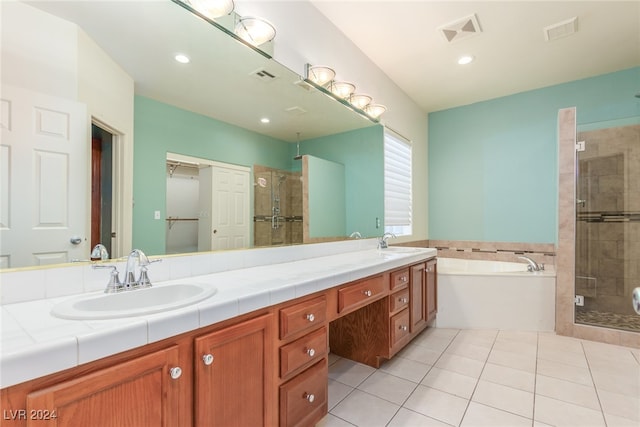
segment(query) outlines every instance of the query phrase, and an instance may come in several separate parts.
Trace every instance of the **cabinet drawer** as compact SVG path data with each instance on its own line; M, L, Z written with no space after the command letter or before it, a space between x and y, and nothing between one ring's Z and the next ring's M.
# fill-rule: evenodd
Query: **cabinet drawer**
M390 296L390 300L389 309L390 313L394 313L408 306L409 300L409 290L410 289L406 288L397 292L396 292Z
M327 331L326 326L322 328L307 335L289 344L285 345L280 348L280 375L282 378L304 366L309 365L326 356L328 347L327 340Z
M377 276L338 290L338 313L340 313L366 305L370 301L376 300L379 296L384 294L386 290L383 276Z
M280 386L280 426L286 427L314 425L318 421L326 414L327 410L328 380L328 371L326 358L305 371L288 382Z
M408 285L409 281L409 268L405 268L391 273L390 282L390 289L393 290L399 289Z
M409 311L410 310L406 309L390 318L390 337L392 346L405 337L410 334L410 320Z
M326 298L323 296L285 308L280 310L280 339L284 339L304 330L310 330L324 323L326 319Z

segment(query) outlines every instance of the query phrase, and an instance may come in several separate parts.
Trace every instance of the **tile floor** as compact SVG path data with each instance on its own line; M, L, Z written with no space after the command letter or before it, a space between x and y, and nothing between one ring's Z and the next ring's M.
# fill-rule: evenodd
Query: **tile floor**
M329 413L317 427L434 426L531 426L535 427L556 426L640 426L640 350L542 333L511 331L463 330L429 328L394 358L376 369L331 354L329 361Z

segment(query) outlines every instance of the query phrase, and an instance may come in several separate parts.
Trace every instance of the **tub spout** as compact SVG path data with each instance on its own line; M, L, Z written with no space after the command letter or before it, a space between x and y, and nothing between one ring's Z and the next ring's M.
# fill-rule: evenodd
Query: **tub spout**
M528 271L532 272L535 271L543 271L544 269L544 264L539 264L535 262L532 258L525 256L520 256L517 258L523 259L527 261L529 265L527 267Z

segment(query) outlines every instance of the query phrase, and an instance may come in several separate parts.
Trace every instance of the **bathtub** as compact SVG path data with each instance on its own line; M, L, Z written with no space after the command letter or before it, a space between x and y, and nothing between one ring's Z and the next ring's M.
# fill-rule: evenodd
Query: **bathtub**
M555 327L555 289L556 277L553 266L545 266L545 272L528 272L526 263L471 260L451 258L438 258L437 270L438 278L438 309L436 325L442 328L553 331Z

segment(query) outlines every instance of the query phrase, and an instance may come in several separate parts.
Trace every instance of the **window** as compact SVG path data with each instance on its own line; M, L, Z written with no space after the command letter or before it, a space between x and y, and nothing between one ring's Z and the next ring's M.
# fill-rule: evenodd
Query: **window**
M384 148L384 206L385 232L391 232L398 236L412 234L412 213L411 198L412 192L411 188L412 176L412 146L410 141L385 127Z

